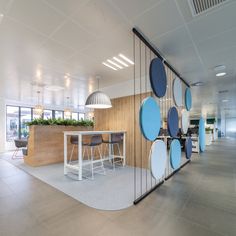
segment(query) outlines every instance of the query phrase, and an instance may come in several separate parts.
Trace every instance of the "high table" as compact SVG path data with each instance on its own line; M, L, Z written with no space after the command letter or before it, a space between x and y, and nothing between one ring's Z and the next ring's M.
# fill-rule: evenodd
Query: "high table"
M78 180L82 180L83 173L83 168L82 145L82 139L83 135L89 135L104 134L108 134L109 136L109 141L111 141L111 134L114 133L123 133L123 156L120 156L120 158L123 158L123 165L125 165L126 157L126 131L64 131L64 175L67 175L68 171L68 169L71 170L76 171L78 175ZM78 136L78 162L76 165L68 163L67 152L67 137L72 135L74 136ZM111 154L111 149L109 144L109 156L107 157L103 157L102 161L106 160L109 160L109 158ZM95 163L98 160L94 160Z

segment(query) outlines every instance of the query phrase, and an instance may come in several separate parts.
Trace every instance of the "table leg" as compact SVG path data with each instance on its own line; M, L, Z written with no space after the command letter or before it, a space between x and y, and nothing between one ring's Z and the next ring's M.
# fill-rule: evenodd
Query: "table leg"
M82 180L82 136L80 133L78 136L78 180Z
M127 165L126 164L126 133L124 133L123 138L123 166Z
M111 157L111 146L112 145L108 144L108 149L109 161ZM111 133L109 133L109 144L111 141Z
M68 135L64 134L64 175L67 175L67 166L66 168L67 162L67 136Z

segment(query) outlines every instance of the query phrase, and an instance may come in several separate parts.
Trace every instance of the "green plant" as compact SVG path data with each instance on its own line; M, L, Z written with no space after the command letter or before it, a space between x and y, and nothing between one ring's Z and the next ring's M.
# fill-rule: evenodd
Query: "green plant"
M89 126L93 126L94 124L94 122L90 120L82 120L84 119L77 121L79 120L69 119L65 119L65 120L60 118L58 119L49 119L37 118L39 119L35 119L29 122L24 123L28 126L35 125L54 125L71 126L82 126L86 127Z
M212 128L208 127L206 127L205 130L207 132L212 132Z

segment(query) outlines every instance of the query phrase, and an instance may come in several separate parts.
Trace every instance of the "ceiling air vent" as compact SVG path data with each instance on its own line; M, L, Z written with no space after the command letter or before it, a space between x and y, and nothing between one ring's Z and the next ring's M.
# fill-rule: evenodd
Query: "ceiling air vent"
M230 0L188 0L192 13L193 16L196 16L202 13L204 13L212 9L225 3L229 1Z

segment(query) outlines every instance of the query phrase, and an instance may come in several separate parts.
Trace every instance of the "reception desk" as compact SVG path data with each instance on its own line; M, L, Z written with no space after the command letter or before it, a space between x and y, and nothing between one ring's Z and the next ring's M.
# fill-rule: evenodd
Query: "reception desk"
M24 156L24 161L27 165L34 166L34 167L62 162L64 161L64 140L63 131L92 131L94 127L73 126L49 125L30 125L28 144L28 152L26 156ZM68 141L68 149L72 147ZM75 156L76 158L76 153Z

